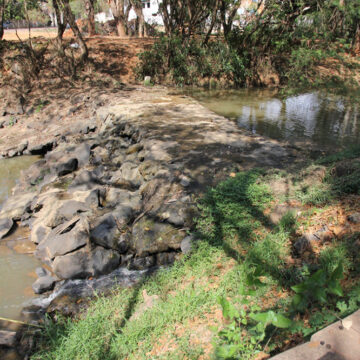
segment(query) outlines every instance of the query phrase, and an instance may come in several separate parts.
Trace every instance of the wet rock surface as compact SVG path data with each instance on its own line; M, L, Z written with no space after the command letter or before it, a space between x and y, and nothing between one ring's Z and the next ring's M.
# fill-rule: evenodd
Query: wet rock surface
M60 116L51 122L46 138L41 141L35 141L35 130L31 132L24 151L46 155L25 172L14 190L15 196L8 199L0 213L0 218L10 222L24 220L31 230L30 240L37 245L36 254L51 270L40 274L33 287L36 293L48 292L54 288L53 294L75 291L69 284L89 284L87 278L98 277L104 280L103 285L95 281L92 285L92 292L115 282L113 274L128 276L148 269L173 263L181 252L189 254L194 240L186 234L192 229L197 210L193 197L225 177L230 170L244 170L257 166L283 167L289 162L293 162L293 154L288 154L287 149L275 141L254 136L248 137L232 122L209 111L190 98L169 95L166 89L142 89L129 95L127 91L102 96L100 106L79 111L79 118L72 124ZM7 155L10 150L0 141L0 153ZM56 296L51 294L42 304L50 305ZM91 122L86 131L71 131L75 129L84 129L90 117ZM120 265L124 272L119 272Z

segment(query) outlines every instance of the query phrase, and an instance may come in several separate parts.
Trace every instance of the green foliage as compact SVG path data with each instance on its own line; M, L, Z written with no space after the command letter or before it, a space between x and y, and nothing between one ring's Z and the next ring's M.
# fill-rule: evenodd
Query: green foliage
M295 310L300 311L304 311L310 304L317 303L327 303L328 295L330 294L338 296L343 296L343 294L340 282L343 276L343 267L340 263L329 276L322 268L309 277L302 283L291 287L296 294L293 299L292 304Z
M335 193L333 188L329 184L325 183L320 183L322 184L312 186L308 186L303 188L299 191L297 191L296 196L303 204L322 205L328 203L335 197Z
M142 79L146 76L151 76L155 81L159 82L167 78L179 86L188 85L197 85L202 79L209 80L212 78L219 80L225 80L236 86L244 84L247 76L246 65L241 57L224 42L215 40L204 46L201 40L192 38L185 41L180 37L169 37L161 36L154 44L151 50L143 52L139 56L140 61L135 70L139 79Z

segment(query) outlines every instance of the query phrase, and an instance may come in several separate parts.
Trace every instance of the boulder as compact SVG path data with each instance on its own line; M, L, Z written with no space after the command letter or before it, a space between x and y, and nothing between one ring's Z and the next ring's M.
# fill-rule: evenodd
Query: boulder
M84 170L78 174L70 185L68 190L71 192L80 191L91 190L99 186L100 182L95 172L87 170Z
M176 258L176 252L166 252L164 253L160 253L156 254L156 265L160 266L164 266L173 264Z
M56 146L56 142L54 141L49 141L51 142L47 142L39 144L33 144L28 146L28 151L29 149L30 154L35 155L44 155L49 151L50 151Z
M144 257L148 255L171 250L176 250L180 249L181 243L185 236L184 232L177 229L169 224L159 223L155 222L149 218L143 216L133 227L131 245L138 257Z
M39 245L36 252L36 255L45 261L52 260L58 256L62 256L75 251L89 243L89 225L85 218L75 217L75 218L63 224L52 230L46 238Z
M0 219L0 239L4 238L11 230L14 224L13 220L8 218L3 218L5 219Z
M32 225L30 237L31 242L35 243L36 244L40 244L48 235L51 231L51 228L47 226L44 225L42 221L37 221Z
M57 176L63 176L73 172L73 171L77 170L78 166L78 160L75 158L71 158L66 161L63 162L56 165L55 169Z
M132 192L127 190L111 187L106 191L105 205L112 208L121 205L126 205L135 210L136 211L140 210L141 206L141 196L138 191Z
M152 255L152 256L143 257L139 258L134 258L130 260L128 267L129 270L144 270L152 267L155 266L156 262L156 260L155 256Z
M105 248L117 250L120 253L124 253L128 250L129 244L129 240L125 235L120 233L115 219L112 214L106 214L99 219L96 223L90 234L91 239L94 243L102 246Z
M53 290L56 280L55 278L49 275L47 275L39 278L33 283L32 288L35 294L41 294L47 291Z
M86 247L72 253L58 257L53 261L52 268L55 274L61 279L66 279L83 278L91 276L96 276L110 272L119 266L120 260L120 256L116 251L102 248L103 247L97 247L91 251Z
M360 213L356 213L349 215L347 218L348 221L355 224L359 224L360 222Z
M186 236L182 241L180 246L181 248L182 253L187 254L189 254L191 251L193 246L192 244L193 240L193 236L191 234L190 236Z
M90 258L88 249L83 248L77 251L63 256L59 256L55 258L52 264L52 269L55 274L61 279L85 278L93 275L92 268L90 262Z
M14 347L16 344L16 332L10 331L0 330L0 346L10 347Z
M10 218L15 221L21 220L22 215L26 212L26 210L30 205L36 195L35 193L29 193L13 196L7 199L2 208L0 214L0 219L5 218Z
M72 200L58 200L57 202L53 203L51 212L46 207L47 212L46 216L43 220L44 225L49 227L54 228L67 221L71 220L74 216L79 214L91 210L83 203L78 201Z
M129 188L139 188L142 184L144 180L143 179L142 175L141 175L137 164L129 162L125 162L121 167L120 170L115 173L112 178L112 182L116 185L123 186Z

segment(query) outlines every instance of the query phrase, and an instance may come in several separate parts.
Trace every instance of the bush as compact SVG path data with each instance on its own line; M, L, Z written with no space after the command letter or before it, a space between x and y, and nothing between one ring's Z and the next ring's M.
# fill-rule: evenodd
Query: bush
M139 56L140 62L135 70L139 80L141 80L146 76L151 76L157 82L168 80L180 86L187 85L195 85L204 80L216 79L229 82L231 86L239 86L244 85L248 74L245 59L232 49L224 42L220 40L214 40L205 46L200 38L184 39L180 37L169 37L161 36L154 44L151 50L143 52Z

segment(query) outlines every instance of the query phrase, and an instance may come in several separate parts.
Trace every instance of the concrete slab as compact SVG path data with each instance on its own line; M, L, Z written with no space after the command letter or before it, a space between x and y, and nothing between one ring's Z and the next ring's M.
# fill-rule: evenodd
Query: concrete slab
M275 356L270 359L273 360L360 360L360 309L358 311L344 319L333 324L321 330L312 336L310 342L298 346Z

